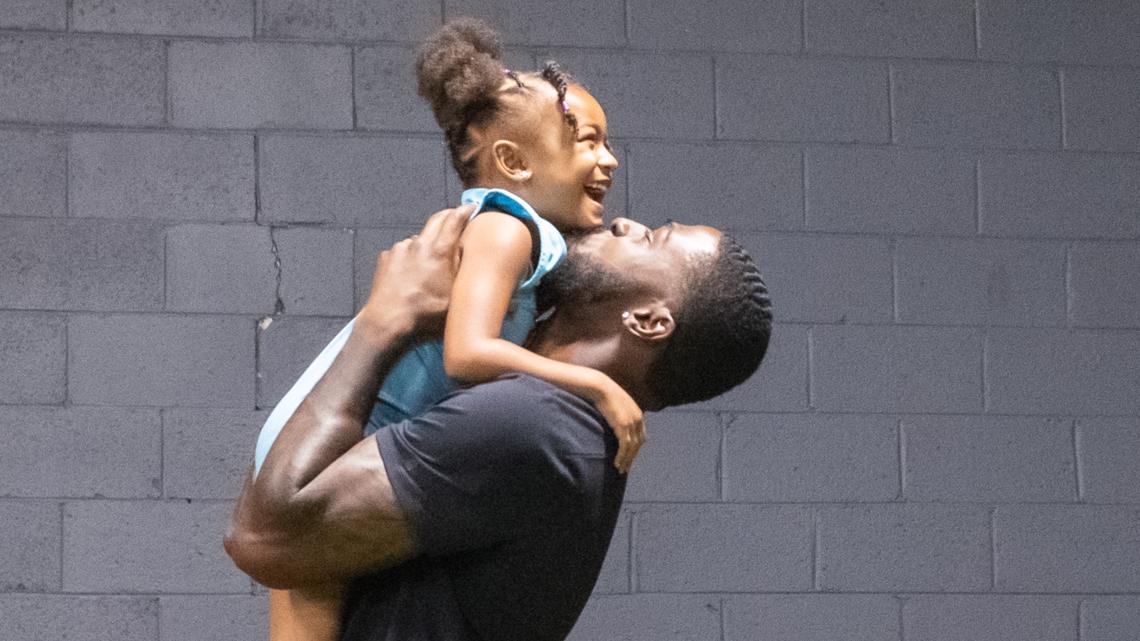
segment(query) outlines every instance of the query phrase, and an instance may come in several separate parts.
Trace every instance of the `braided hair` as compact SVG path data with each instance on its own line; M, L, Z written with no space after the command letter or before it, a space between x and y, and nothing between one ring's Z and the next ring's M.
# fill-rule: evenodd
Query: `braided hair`
M694 265L686 279L684 300L674 312L675 328L662 353L654 364L647 383L652 394L666 407L706 400L723 393L743 382L756 370L766 353L771 333L772 311L767 288L759 271L750 256L731 236L723 234L716 256Z
M437 122L444 132L452 163L464 185L469 186L476 178L477 162L468 127L485 125L503 114L504 104L500 97L510 94L525 94L533 91L518 73L505 68L502 59L502 41L497 32L484 22L473 18L460 18L447 23L421 46L416 61L417 91L430 105ZM577 132L577 123L565 100L567 89L572 80L554 61L547 61L537 76L552 85L557 93L558 107L571 130ZM504 77L510 78L514 84L502 89Z

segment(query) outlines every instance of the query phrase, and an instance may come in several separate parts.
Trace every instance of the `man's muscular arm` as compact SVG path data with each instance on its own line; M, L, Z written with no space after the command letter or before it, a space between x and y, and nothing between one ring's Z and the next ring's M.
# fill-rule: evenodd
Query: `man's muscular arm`
M415 338L439 334L456 265L455 250L469 207L434 214L417 237L403 241L381 255L370 296L344 349L283 429L256 477L247 474L224 545L237 566L268 587L285 589L340 580L398 563L416 553L407 523L393 493L374 440L359 437L385 375Z

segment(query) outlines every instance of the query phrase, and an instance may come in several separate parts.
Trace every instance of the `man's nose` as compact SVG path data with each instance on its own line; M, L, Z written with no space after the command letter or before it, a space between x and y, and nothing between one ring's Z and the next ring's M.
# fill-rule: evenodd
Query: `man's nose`
M629 219L618 217L611 222L610 230L614 236L625 236L630 234L639 224Z

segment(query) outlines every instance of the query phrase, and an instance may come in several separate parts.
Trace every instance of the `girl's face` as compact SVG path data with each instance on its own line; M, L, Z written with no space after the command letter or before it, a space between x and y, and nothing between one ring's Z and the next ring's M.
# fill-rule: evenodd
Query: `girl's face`
M556 99L552 106L545 108L526 154L531 173L531 178L518 188L519 194L531 204L537 212L562 231L593 228L602 224L604 211L603 202L612 184L612 174L619 164L608 143L606 117L601 105L582 86L572 85L566 91L566 103L577 120L577 132L572 131L561 114Z

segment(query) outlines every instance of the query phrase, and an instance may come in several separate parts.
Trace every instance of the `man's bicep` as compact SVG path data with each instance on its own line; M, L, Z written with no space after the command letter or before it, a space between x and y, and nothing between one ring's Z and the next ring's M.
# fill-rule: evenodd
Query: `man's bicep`
M416 548L405 512L401 507L392 488L374 438L365 438L340 457L300 491L297 498L310 507L312 521L306 528L297 552L310 555L318 567L325 568L331 578L345 578L395 565L416 555Z

